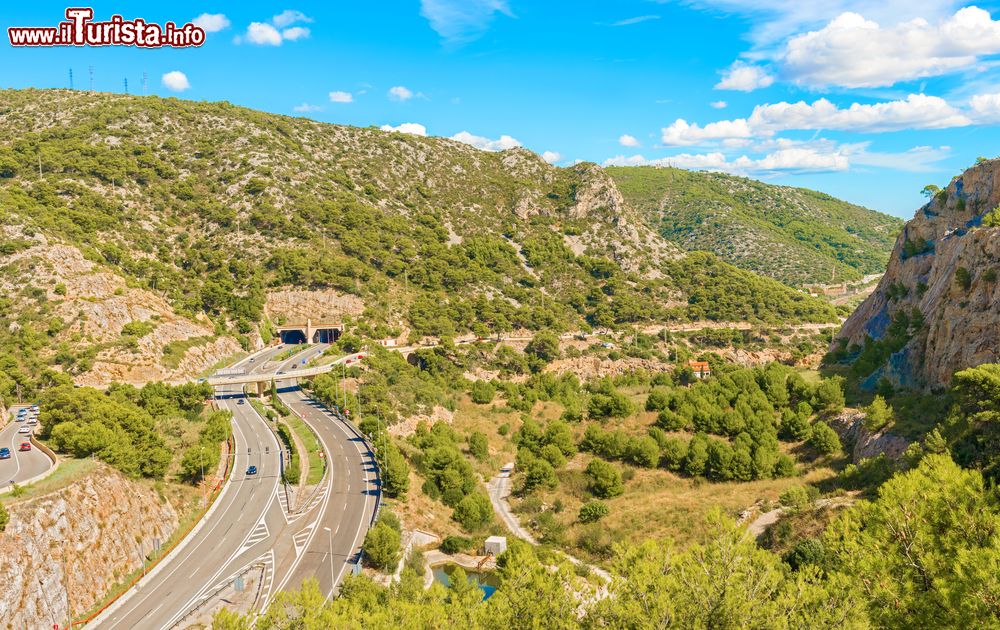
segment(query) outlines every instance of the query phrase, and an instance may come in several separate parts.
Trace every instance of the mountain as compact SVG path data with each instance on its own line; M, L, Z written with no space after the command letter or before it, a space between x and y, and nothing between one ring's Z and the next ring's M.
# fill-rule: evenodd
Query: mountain
M831 321L836 315L827 304L703 254L692 260L646 225L645 217L626 203L611 176L593 163L557 169L523 148L491 153L452 140L328 124L258 112L227 104L60 90L3 90L0 95L0 259L5 298L0 301L0 365L4 371L68 373L85 382L189 378L238 349L256 347L270 339L271 322L323 307L325 315L345 318L368 336L482 334L519 328L563 330L671 320ZM294 300L294 314L277 307Z
M883 270L895 237L902 226L901 220L812 190L765 184L754 180L718 173L696 172L673 168L639 167L614 167L606 169L618 186L628 204L647 217L650 223L668 240L685 250L702 250L712 252L731 264L771 277L794 286L810 283L856 280Z
M948 384L956 370L1000 360L1000 284L996 281L1000 264L1000 230L1000 159L982 161L953 179L948 186L920 208L898 236L884 276L874 292L851 315L835 338L833 359L849 363L864 387L875 388L883 378L894 384L909 387L936 387Z

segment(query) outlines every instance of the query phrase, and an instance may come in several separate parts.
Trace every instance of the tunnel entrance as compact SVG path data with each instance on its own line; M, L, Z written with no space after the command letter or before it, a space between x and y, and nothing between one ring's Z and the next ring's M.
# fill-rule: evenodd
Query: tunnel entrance
M306 343L306 336L303 330L286 330L280 331L280 339L283 344L291 344L293 345Z
M313 335L313 343L333 343L337 341L340 335L340 330L335 328L322 328L316 330Z

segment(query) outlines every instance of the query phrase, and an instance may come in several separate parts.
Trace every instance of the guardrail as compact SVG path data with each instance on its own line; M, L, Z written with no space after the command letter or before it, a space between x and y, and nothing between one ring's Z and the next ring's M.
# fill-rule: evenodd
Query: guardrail
M16 484L19 487L24 487L46 479L58 469L60 463L59 459L52 450L41 442L39 442L33 433L29 438L32 445L47 456L53 464L45 471L21 482ZM11 484L0 490L0 496L13 492L15 484Z

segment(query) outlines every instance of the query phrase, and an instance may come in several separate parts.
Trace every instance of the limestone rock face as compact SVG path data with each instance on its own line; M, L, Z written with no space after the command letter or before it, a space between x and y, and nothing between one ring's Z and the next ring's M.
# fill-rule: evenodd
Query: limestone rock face
M177 514L169 502L161 499L150 485L128 480L119 473L104 466L59 491L28 501L9 505L10 521L0 538L0 609L2 628L40 628L65 623L69 604L75 615L90 608L118 581L141 566L143 555L151 552L155 538L163 544L178 525Z
M983 217L1000 204L1000 159L981 162L953 179L946 189L917 211L898 237L885 274L876 289L848 319L834 339L834 348L842 338L850 345L863 345L866 337L883 340L896 313L920 311L925 324L913 337L863 384L871 386L884 376L896 385L929 388L947 385L955 371L976 365L1000 360L1000 236L1000 228L983 227ZM968 272L971 282L967 289L955 277L963 273Z

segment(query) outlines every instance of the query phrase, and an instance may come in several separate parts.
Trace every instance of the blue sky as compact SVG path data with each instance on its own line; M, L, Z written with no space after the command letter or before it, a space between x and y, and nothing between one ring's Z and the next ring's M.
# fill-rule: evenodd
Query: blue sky
M343 124L389 126L412 132L451 137L491 150L520 144L563 166L582 159L605 164L662 164L729 171L775 183L809 187L907 218L922 201L918 191L926 182L942 185L981 155L993 157L1000 142L1000 9L997 4L918 0L791 2L783 0L620 0L616 2L529 2L521 0L415 0L404 2L311 3L93 2L96 20L115 14L161 23L196 20L211 31L204 47L191 49L81 48L12 48L4 35L0 51L0 87L68 87L68 69L74 69L76 89L88 88L88 68L93 65L95 90L123 92L126 77L132 93L140 93L143 72L148 74L147 93L200 100L225 100L256 109ZM62 19L66 3L35 2L4 7L1 26L52 26Z

